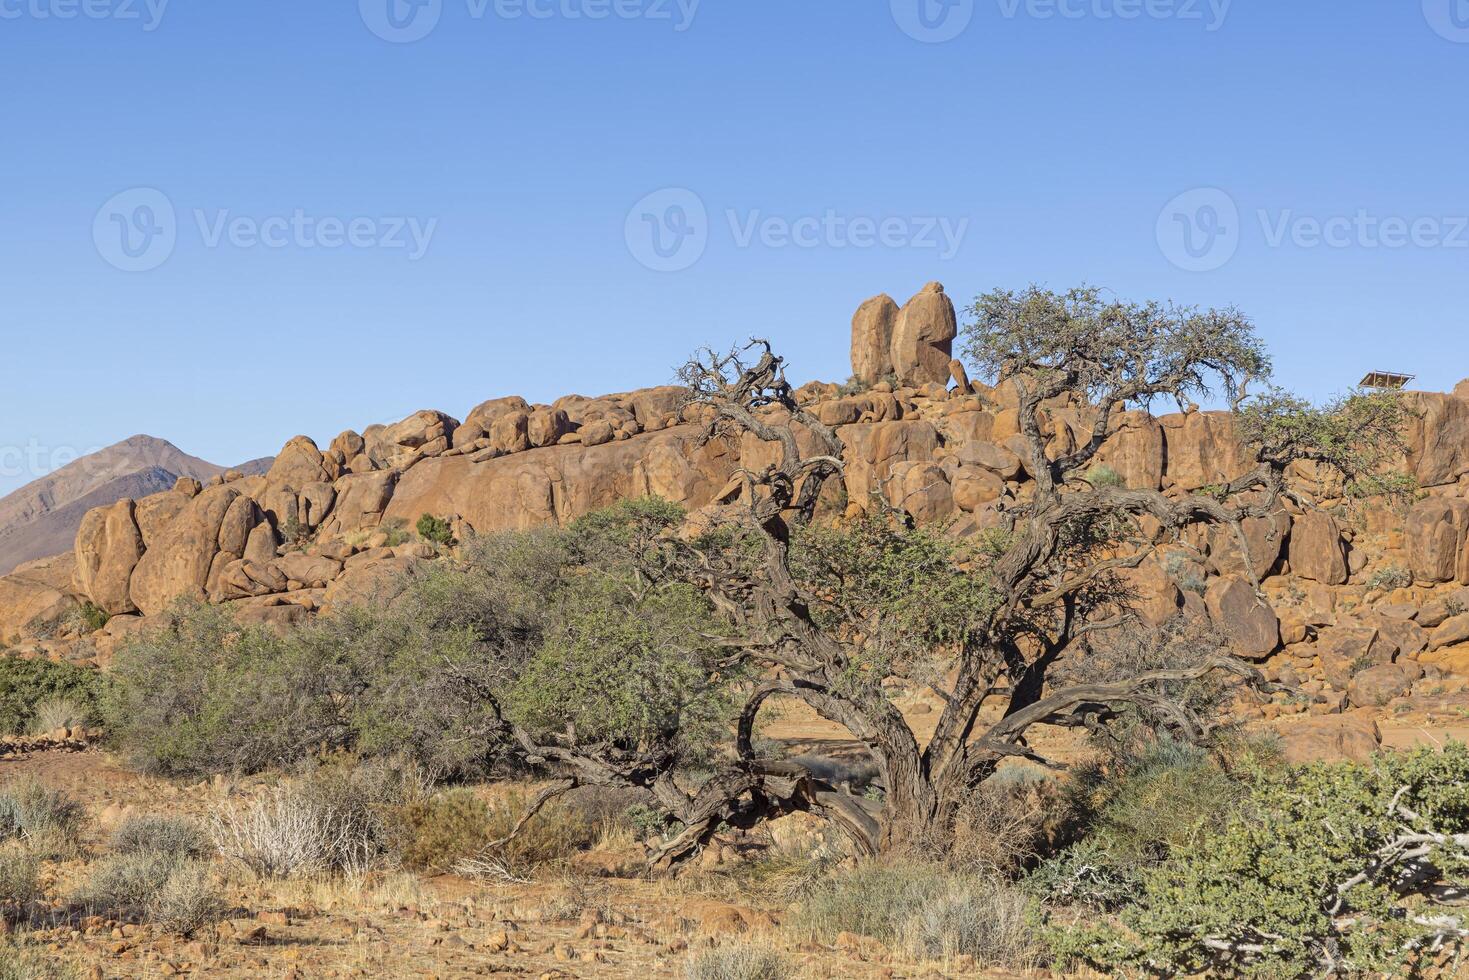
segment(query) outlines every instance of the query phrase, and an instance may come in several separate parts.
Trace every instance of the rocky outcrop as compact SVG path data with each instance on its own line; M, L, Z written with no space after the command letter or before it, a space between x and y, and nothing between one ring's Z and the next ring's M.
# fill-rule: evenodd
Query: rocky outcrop
M93 603L111 616L136 612L137 608L131 597L130 584L133 572L144 553L144 541L135 518L135 501L125 498L112 506L90 511L84 520L76 538L76 569L75 582L78 592L89 597Z
M901 383L915 387L930 384L946 385L949 379L953 340L957 337L957 316L952 302L945 293L942 285L936 282L929 284L906 304L899 313L893 328L891 347L892 369Z
M245 543L238 535L247 522L247 503L235 506L241 494L231 486L224 485L206 490L190 500L177 516L163 528L137 564L130 582L130 596L135 607L146 615L162 613L179 597L206 598L212 572L241 557ZM229 557L220 564L222 532L226 537L226 543L239 545L240 553L222 553Z
M851 362L853 378L859 382L874 383L881 381L894 373L892 350L895 327L899 316L899 308L893 299L884 293L864 302L853 317L851 329Z
M181 595L222 603L242 620L277 629L353 603L378 602L399 586L404 572L439 555L438 547L414 539L413 528L425 513L448 521L456 538L568 521L626 498L656 494L707 515L737 502L744 489L737 470L760 471L776 460L778 449L751 436L705 441L706 410L687 404L685 389L671 386L597 396L567 395L546 406L515 396L493 398L471 409L462 424L440 410L423 410L392 424L342 432L324 449L305 435L289 441L266 473L177 479L172 488L95 508L81 521L72 558L29 566L0 582L0 640L29 636L37 653L53 652L81 603L89 600L115 618L83 641L100 664ZM1267 722L1298 714L1288 753L1359 757L1378 744L1361 713L1397 709L1469 667L1469 570L1469 435L1462 396L1415 396L1411 466L1430 489L1404 513L1384 506L1349 524L1333 516L1342 488L1322 467L1296 466L1291 479L1322 507L1305 509L1293 501L1233 528L1194 529L1136 568L1120 569L1135 614L1149 624L1210 620L1268 674L1296 692L1244 710ZM842 442L846 495L833 491L822 504L854 514L883 504L966 537L995 527L1029 498L1034 462L1020 433L1015 386L975 383L951 356L957 318L943 288L932 283L901 309L884 295L865 302L851 322L853 385L811 382L796 390L797 402L834 429ZM1085 477L1175 495L1224 483L1251 469L1228 414L1194 409L1158 417L1136 408L1116 416ZM1043 405L1040 420L1051 456L1072 451L1092 438L1091 408L1057 398ZM814 435L798 429L798 443L815 453Z

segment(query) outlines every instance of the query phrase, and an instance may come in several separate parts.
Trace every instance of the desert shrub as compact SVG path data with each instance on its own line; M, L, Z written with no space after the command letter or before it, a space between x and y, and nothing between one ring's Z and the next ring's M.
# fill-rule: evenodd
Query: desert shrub
M1131 903L1123 907L1119 924L1060 930L1051 937L1062 959L1084 960L1110 973L1135 970L1172 975L1202 973L1267 977L1302 977L1310 975L1409 975L1421 950L1463 943L1459 916L1432 902L1439 880L1461 888L1469 863L1463 836L1469 829L1469 748L1453 742L1441 752L1429 749L1380 756L1370 765L1339 764L1262 770L1254 774L1249 796L1226 823L1175 845L1166 862L1144 871Z
M118 854L159 854L178 859L202 857L210 851L210 841L203 828L190 819L151 814L127 818L111 835L111 849Z
M195 860L188 860L179 863L154 894L145 903L145 914L149 922L169 932L189 936L222 918L225 910L220 891L208 864Z
M283 878L309 874L335 872L354 874L366 871L383 852L384 843L379 822L368 815L361 799L341 800L310 786L297 785L280 786L245 804L224 803L216 809L211 818L211 833L220 854L239 862L261 877Z
M448 872L459 862L477 855L494 839L489 828L489 809L486 802L467 789L455 789L424 799L409 802L396 814L393 823L396 849L404 865L412 869L434 873Z
M1388 591L1411 586L1413 582L1413 577L1410 571L1400 566L1393 565L1384 567L1377 570L1368 578L1365 584L1369 590L1383 590Z
M872 863L834 874L810 890L795 910L790 920L791 928L802 937L832 943L840 933L847 932L871 937L890 945L899 943L912 915L939 894L944 894L957 879L955 875L935 865L921 864L900 864L888 865Z
M787 980L795 975L789 961L776 951L766 946L746 943L735 943L702 951L691 956L684 969L685 980Z
M23 908L40 896L41 891L39 882L40 860L29 848L9 844L0 847L0 906L9 905Z
M1022 968L1033 964L1040 950L1031 899L1022 892L1006 883L992 879L978 878L933 897L912 911L905 928L904 945L912 956L928 959L949 959L964 955L973 956L981 964Z
M95 864L78 898L82 904L98 912L111 912L122 918L140 918L145 914L148 901L164 887L170 877L183 862L175 855L153 852L109 855Z
M1204 836L1227 823L1246 797L1249 787L1206 750L1162 738L1118 758L1080 768L1068 787L1066 839L1074 842L1071 847L1041 862L1027 879L1027 887L1044 897L1108 907L1129 898L1142 872L1166 859L1177 848L1194 845Z
M790 925L801 937L831 942L844 932L867 936L919 958L945 958L968 954L985 963L1020 967L1032 961L1038 948L1031 897L1001 880L980 875L956 873L937 864L869 864L835 874L809 891L795 910Z
M942 859L953 867L995 877L1010 875L1035 856L1043 841L1049 810L1058 805L1049 799L1049 787L1007 784L991 779L960 805L952 831L940 852Z
M96 914L107 914L116 918L146 920L166 930L188 935L219 918L223 912L221 900L209 868L204 862L161 851L141 851L111 855L96 863L77 900Z
M395 521L382 525L378 531L384 536L384 547L394 548L405 544L410 540L410 536L403 522Z
M553 800L532 817L512 840L492 848L488 845L509 838L524 816L532 798L515 791L492 806L467 789L454 789L405 805L394 821L399 837L398 850L406 866L436 874L462 867L467 870L496 869L500 874L517 875L564 860L595 841L600 829L595 821L563 800Z
M104 628L110 620L111 616L107 612L88 600L78 607L76 614L78 631L85 634L94 633Z
M38 706L51 701L64 700L74 705L88 718L94 713L103 682L97 670L72 664L42 660L29 660L9 655L0 655L0 734L21 734L30 731L35 722Z
M34 945L22 938L12 938L0 936L0 980L73 980L80 975L72 964L55 952L40 945Z
M91 709L87 708L68 698L52 698L37 704L30 728L31 734L47 734L60 729L70 729L86 724L92 713Z
M450 545L453 541L452 527L449 521L426 513L417 520L416 530L420 538L426 541L442 547Z
M631 748L663 743L690 760L727 735L737 672L709 669L721 648L704 637L712 609L697 586L671 581L647 589L629 557L680 520L682 510L661 502L641 500L584 518L569 527L476 538L452 560L430 563L397 582L397 596L372 606L347 609L282 634L240 625L218 607L182 604L162 628L136 638L120 651L104 710L109 730L130 760L145 771L186 776L293 765L322 751L349 749L366 758L405 754L435 778L485 776L502 757L505 745L492 737L464 738L465 731L505 732L485 691L494 692L504 713L534 735L560 735L573 723L580 738Z
M226 609L188 602L174 609L163 627L140 635L120 649L103 709L107 727L131 762L143 771L181 777L233 771L251 772L296 762L321 747L345 746L352 736L343 708L362 684L337 644L325 641L322 631L308 625L283 636L265 628L241 626Z
M80 848L80 834L85 815L82 805L65 792L47 787L34 778L11 781L0 789L0 841L17 838L27 843L39 856L46 858L71 856Z
M1116 470L1105 464L1098 464L1091 467L1086 474L1086 479L1094 488L1121 488L1125 486L1125 480Z

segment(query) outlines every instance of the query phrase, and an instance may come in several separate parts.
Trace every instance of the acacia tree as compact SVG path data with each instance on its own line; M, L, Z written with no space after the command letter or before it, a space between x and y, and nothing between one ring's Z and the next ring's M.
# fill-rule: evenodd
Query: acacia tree
M675 830L653 859L668 864L692 853L723 824L746 827L797 809L831 818L867 853L921 846L945 835L964 802L1010 758L1054 766L1031 738L1038 726L1097 729L1139 710L1163 727L1197 739L1211 726L1190 699L1193 681L1226 676L1268 690L1258 671L1214 645L1164 644L1165 658L1096 658L1124 667L1081 683L1064 683L1095 640L1131 623L1125 573L1194 524L1230 527L1248 556L1242 520L1270 515L1287 499L1310 505L1286 480L1291 466L1306 460L1336 469L1354 487L1380 477L1402 419L1395 400L1362 395L1316 410L1271 388L1252 398L1246 385L1268 379L1271 367L1250 322L1235 310L1203 311L1105 300L1089 287L1062 294L1033 289L986 294L971 308L964 352L983 378L1013 388L1031 484L996 527L966 543L899 519L877 500L868 518L836 525L814 520L824 492L844 481L843 445L836 432L798 402L781 360L764 340L723 356L704 351L680 371L691 401L710 420L704 439L754 437L775 457L764 469L745 468L724 498L691 528L635 521L634 547L615 560L635 611L665 588L681 596L677 623L702 622L661 654L702 704L733 696L731 752L706 757L708 778L693 783L679 778L680 706L665 705L659 725L587 737L573 724L558 726L554 684L568 676L565 658L537 675L539 720L506 708L509 687L463 675L491 710L491 731L532 764L551 764L562 777L541 799L584 783L647 789ZM1225 485L1176 495L1088 480L1085 475L1115 427L1118 412L1162 399L1203 399L1218 391L1228 398L1254 466ZM762 754L754 734L761 709L773 697L795 698L848 731L877 767L879 795L858 794L799 763ZM923 743L892 700L893 683L931 685L945 703L932 736ZM1090 416L1090 435L1082 444L1058 455L1049 448L1048 408L1064 401ZM684 589L692 582L707 605L707 616Z
M967 554L951 548L934 563L934 539L909 529L868 524L836 549L829 533L805 533L825 484L842 476L841 443L834 431L797 403L779 359L760 341L755 362L705 353L683 369L694 398L715 413L708 437L730 430L779 446L779 460L760 472L744 472L743 509L732 516L762 547L758 569L707 566L704 582L728 616L742 627L741 656L766 676L742 710L737 749L745 766L760 769L750 735L761 704L775 694L797 698L849 731L873 756L885 791L880 803L828 795L820 801L870 852L908 845L950 825L960 804L1009 757L1049 764L1027 737L1036 726L1099 727L1129 708L1142 707L1173 728L1198 736L1206 724L1178 694L1180 684L1212 674L1232 674L1255 686L1267 686L1257 672L1236 658L1208 648L1186 662L1058 689L1048 682L1060 661L1084 655L1091 635L1129 622L1123 574L1193 524L1231 527L1247 555L1241 521L1271 514L1285 498L1309 505L1286 481L1291 464L1308 460L1334 467L1359 484L1380 471L1394 444L1402 415L1391 398L1358 395L1319 411L1272 389L1251 399L1247 384L1268 379L1271 366L1249 320L1235 310L1207 311L1109 301L1088 287L1061 294L1034 289L986 294L973 305L964 352L983 378L1015 389L1031 493ZM1163 398L1206 398L1218 390L1229 399L1255 466L1211 492L1179 494L1091 483L1083 475L1114 430L1118 412ZM923 746L889 696L891 677L923 681L933 675L910 650L894 649L894 630L943 654L953 667L950 683L935 686L945 705L933 735ZM1045 408L1065 398L1091 413L1090 437L1068 453L1049 452Z

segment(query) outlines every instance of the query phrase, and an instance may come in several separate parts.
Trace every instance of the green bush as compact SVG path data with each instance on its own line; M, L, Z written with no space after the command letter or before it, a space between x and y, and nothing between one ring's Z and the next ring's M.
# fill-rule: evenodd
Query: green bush
M200 604L182 604L171 613L165 625L134 638L119 651L102 711L108 730L134 765L146 772L175 776L197 776L221 772L252 772L296 762L317 749L347 746L353 736L343 708L361 687L361 680L336 644L324 642L321 630L309 625L284 636L265 628L241 626L226 609Z
M188 777L292 765L327 751L350 750L365 758L407 755L433 778L485 776L505 747L490 737L464 738L465 731L496 731L499 718L484 692L493 691L505 715L535 735L560 736L573 724L580 738L631 748L665 747L674 756L693 761L728 734L739 672L710 669L723 650L705 636L712 608L700 589L671 579L650 589L632 561L681 519L683 511L662 501L632 501L582 519L567 527L475 538L452 559L422 565L398 582L397 596L370 607L347 608L284 633L240 625L220 608L186 603L173 611L164 626L135 638L119 651L103 713L111 735L133 763L147 772Z
M442 547L450 545L453 541L453 534L451 525L447 520L425 513L418 520L416 526L417 533L423 540Z
M1138 971L1171 975L1202 973L1280 978L1319 975L1411 975L1420 950L1462 944L1456 910L1434 905L1434 887L1441 879L1461 888L1469 863L1469 748L1453 742L1441 752L1428 749L1380 756L1370 765L1345 764L1263 769L1253 774L1249 796L1225 824L1175 844L1167 860L1143 873L1132 903L1122 909L1120 924L1055 931L1051 939L1063 959L1085 960L1107 972Z
M101 675L94 669L46 660L29 660L10 655L0 655L0 734L22 734L28 732L36 719L37 706L45 702L64 699L90 714L95 711L103 684Z

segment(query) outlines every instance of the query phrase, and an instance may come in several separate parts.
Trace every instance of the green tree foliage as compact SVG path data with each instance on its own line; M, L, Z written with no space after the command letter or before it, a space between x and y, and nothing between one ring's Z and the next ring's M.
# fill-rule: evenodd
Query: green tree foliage
M1122 911L1121 924L1072 932L1062 943L1081 957L1108 971L1139 971L1167 976L1206 973L1287 979L1318 975L1404 975L1412 973L1420 953L1440 943L1461 944L1465 930L1460 912L1433 903L1436 884L1462 885L1469 863L1469 748L1453 742L1445 749L1381 755L1371 765L1321 764L1295 769L1273 767L1252 773L1248 797L1220 824L1174 844L1167 860L1143 873L1135 900Z

